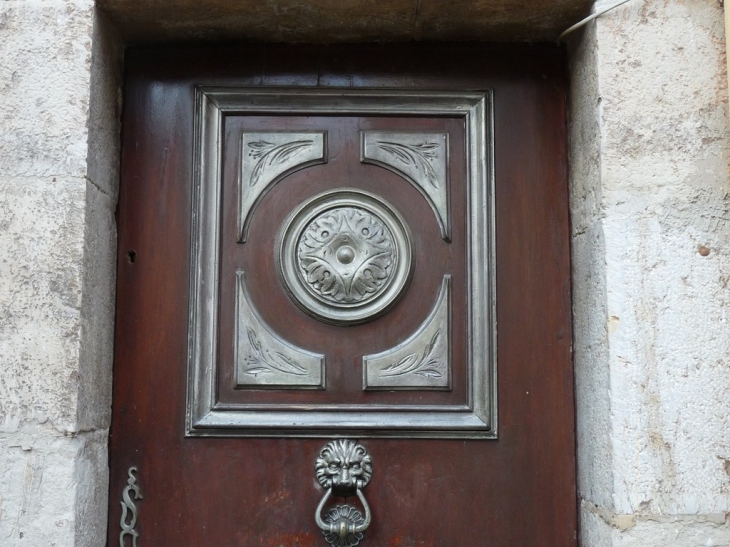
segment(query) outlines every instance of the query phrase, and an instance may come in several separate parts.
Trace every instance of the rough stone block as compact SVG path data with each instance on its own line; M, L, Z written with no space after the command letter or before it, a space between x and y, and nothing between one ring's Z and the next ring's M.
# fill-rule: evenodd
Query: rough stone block
M4 250L0 256L0 401L0 431L15 431L28 424L46 423L61 432L75 429L78 382L78 371L86 183L85 179L27 178L0 178L0 248Z
M728 545L724 516L730 508L730 423L730 375L727 312L730 301L729 199L727 193L728 118L722 7L718 3L649 1L630 3L599 18L574 40L571 133L575 344L580 494L599 509L586 512L587 502L583 503L582 533L584 545ZM609 462L610 477L600 472L602 459ZM602 316L604 330L596 321Z
M0 133L0 176L85 176L86 170L92 18L93 0L6 0L0 3L0 123L3 129Z

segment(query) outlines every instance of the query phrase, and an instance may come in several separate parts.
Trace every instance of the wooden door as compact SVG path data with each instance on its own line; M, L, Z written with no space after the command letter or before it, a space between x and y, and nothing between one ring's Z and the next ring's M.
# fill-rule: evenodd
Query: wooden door
M565 58L556 47L457 44L132 48L126 55L113 415L110 448L110 545L169 546L313 546L318 545L539 547L576 545L576 512L565 116Z

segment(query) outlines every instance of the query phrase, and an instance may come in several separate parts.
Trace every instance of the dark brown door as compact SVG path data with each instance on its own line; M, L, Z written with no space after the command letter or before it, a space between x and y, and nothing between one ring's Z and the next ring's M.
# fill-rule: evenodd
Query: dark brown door
M128 50L124 104L113 422L111 436L109 545L170 546L301 546L330 545L547 547L576 545L576 512L565 118L565 61L561 51L549 46L412 44L359 46L256 46Z

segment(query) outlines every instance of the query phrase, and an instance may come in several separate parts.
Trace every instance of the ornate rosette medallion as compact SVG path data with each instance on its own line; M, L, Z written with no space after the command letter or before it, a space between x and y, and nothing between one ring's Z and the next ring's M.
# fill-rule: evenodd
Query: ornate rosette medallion
M286 290L304 311L323 321L338 324L349 324L367 321L385 312L400 296L410 280L412 269L412 245L410 233L401 216L387 203L375 195L358 190L346 188L323 193L307 201L290 215L279 236L278 268Z

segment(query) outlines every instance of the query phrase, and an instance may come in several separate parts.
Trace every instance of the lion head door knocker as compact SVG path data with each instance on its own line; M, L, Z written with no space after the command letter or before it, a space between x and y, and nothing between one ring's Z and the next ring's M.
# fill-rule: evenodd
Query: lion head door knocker
M359 544L371 521L371 512L362 490L370 481L372 474L372 460L366 449L358 442L350 440L333 440L323 447L315 463L316 478L326 491L316 510L315 517L316 524L322 531L327 542L334 547L353 547ZM356 495L359 499L365 514L353 505L341 504L330 508L326 515L322 516L324 506L333 494L339 497L348 497Z

